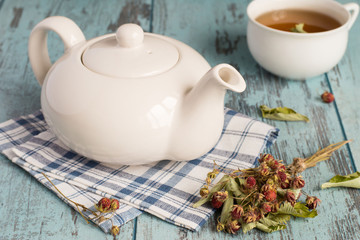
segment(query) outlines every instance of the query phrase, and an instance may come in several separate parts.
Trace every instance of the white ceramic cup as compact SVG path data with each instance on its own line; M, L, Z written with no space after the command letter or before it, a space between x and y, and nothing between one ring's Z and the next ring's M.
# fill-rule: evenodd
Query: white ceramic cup
M304 79L316 76L325 73L334 67L340 60L345 52L348 40L348 33L359 13L359 5L355 3L341 4L332 0L255 0L248 5L247 12L248 17L247 38L248 46L251 53L255 60L265 69L274 74L285 78L294 79ZM309 10L325 14L335 19L340 22L341 26L335 29L323 32L313 33L296 33L283 31L274 29L261 24L254 19L267 12L283 9L296 9Z

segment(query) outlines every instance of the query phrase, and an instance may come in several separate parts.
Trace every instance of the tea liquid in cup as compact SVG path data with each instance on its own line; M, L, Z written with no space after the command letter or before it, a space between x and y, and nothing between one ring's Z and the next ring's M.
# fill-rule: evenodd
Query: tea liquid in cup
M265 13L256 18L256 21L266 26L279 30L291 32L295 25L302 23L304 24L304 30L308 33L312 33L328 31L337 28L341 26L341 23L337 20L325 14L318 12L299 9L285 9L281 10L277 10Z

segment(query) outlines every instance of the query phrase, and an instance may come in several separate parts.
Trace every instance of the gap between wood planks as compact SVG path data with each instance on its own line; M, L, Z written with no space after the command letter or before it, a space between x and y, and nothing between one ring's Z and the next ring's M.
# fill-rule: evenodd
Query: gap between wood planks
M342 134L343 134L344 140L348 140L343 123L341 117L338 107L336 103L336 98L333 103L335 108L336 114L339 121L340 126ZM346 146L347 150L349 154L350 161L354 172L358 171L356 166L355 163L349 143L347 143ZM327 73L325 73L325 77L327 82L327 84L331 93L333 94L333 90Z
M0 3L0 11L2 7L5 0L1 0Z

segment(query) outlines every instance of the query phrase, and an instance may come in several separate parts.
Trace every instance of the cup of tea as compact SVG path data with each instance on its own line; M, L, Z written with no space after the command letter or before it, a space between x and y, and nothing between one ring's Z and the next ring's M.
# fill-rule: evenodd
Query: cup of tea
M347 45L349 31L357 18L359 11L359 5L355 3L348 3L343 5L333 0L254 0L248 5L247 12L248 17L247 36L247 41L250 52L256 61L265 69L274 74L285 78L294 79L304 79L316 76L325 73L334 67L341 59L345 52Z

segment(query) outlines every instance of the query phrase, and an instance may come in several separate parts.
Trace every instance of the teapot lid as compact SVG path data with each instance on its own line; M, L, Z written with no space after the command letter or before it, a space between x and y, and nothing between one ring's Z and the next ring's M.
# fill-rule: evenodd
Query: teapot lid
M139 26L135 24L124 24L119 27L116 33L116 36L111 36L96 42L86 49L82 56L82 61L85 66L91 70L100 74L120 78L130 78L147 77L159 74L168 70L174 66L178 61L179 57L179 53L176 47L169 42L153 34L144 34L143 29Z

